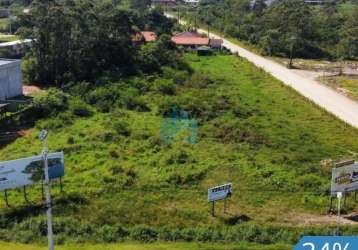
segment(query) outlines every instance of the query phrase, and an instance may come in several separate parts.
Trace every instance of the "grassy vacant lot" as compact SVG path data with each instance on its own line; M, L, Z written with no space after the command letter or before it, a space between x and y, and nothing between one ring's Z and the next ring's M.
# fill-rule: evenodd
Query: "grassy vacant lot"
M358 99L358 78L356 79L343 79L339 80L339 83L343 88L348 90L350 95L354 98L357 99Z
M14 41L19 39L19 37L15 35L2 35L0 32L0 43L3 42L9 42Z
M10 20L9 18L0 18L0 30L4 30L8 29L8 27Z
M56 203L54 210L56 234L58 242L77 241L113 241L120 237L146 241L158 238L174 240L181 239L203 241L222 239L229 242L244 240L266 243L283 241L292 244L303 231L309 234L330 234L334 231L325 225L335 222L321 216L326 213L330 183L331 161L358 155L358 132L315 106L245 60L232 56L197 57L189 54L185 58L195 72L182 82L184 72L167 72L161 76L133 80L125 92L113 84L110 93L118 91L122 94L119 103L128 100L128 95L140 89L150 89L134 99L142 110L112 106L108 112L100 112L96 108L110 96L90 107L93 113L91 117L76 117L71 110L64 111L57 116L41 120L22 137L0 150L0 161L39 154L42 145L37 138L40 128L45 127L50 130L49 145L51 151L64 151L66 166L65 193L61 194L57 185L53 190ZM22 193L18 190L10 192L9 200L14 208L7 209L2 201L0 211L2 239L28 242L43 237L44 223L41 208L35 205L25 206ZM188 144L180 139L167 146L161 139L161 127L163 114L172 107L178 107L185 110L198 119L198 143ZM232 181L235 191L229 205L229 214L223 214L223 203L217 204L217 217L210 216L210 207L206 200L207 187ZM40 204L40 185L28 189L30 201ZM348 198L347 211L357 209L356 205ZM89 96L103 95L105 89L98 89ZM346 230L355 235L357 227L351 226ZM316 230L308 228L310 224L323 227Z
M354 99L358 100L358 76L350 76L345 75L341 76L334 76L324 77L326 78L320 77L319 79L321 82L341 91L342 91L348 96Z
M128 243L124 243L120 244L84 245L75 245L57 246L56 249L63 250L287 250L291 248L286 245L262 245L243 243L233 244L229 245L217 244L211 244L189 243L160 243L150 244ZM45 246L25 245L4 243L0 243L0 250L44 250L48 248Z

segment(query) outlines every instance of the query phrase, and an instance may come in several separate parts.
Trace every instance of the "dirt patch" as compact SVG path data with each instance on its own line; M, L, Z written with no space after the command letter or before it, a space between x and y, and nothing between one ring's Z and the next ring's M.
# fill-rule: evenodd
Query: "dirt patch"
M303 226L324 225L337 225L338 223L342 225L358 225L357 221L352 219L352 218L356 218L358 217L358 213L342 216L343 217L339 218L335 215L319 215L307 214L304 213L300 214L291 214L289 215L291 222L295 223L295 224Z
M37 86L31 85L24 85L23 88L23 94L26 96L31 95L35 93L37 93L43 91L42 89Z

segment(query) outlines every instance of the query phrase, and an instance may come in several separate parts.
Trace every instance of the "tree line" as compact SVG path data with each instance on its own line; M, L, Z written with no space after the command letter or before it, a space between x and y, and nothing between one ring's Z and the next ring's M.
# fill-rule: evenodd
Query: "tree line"
M177 58L175 48L171 43L169 35L174 25L170 20L163 16L160 11L147 8L143 11L133 8L125 8L119 2L113 1L83 0L34 0L31 5L31 12L20 14L17 20L18 32L23 38L32 39L32 45L29 52L24 59L24 70L29 82L61 87L72 82L87 81L96 82L100 78L105 76L114 75L119 78L139 73L147 73L160 70L161 66L165 64L175 64ZM133 39L140 30L152 30L160 36L156 43L149 44L135 43Z
M192 21L195 17L200 22L240 40L248 42L259 48L263 54L271 56L279 56L288 57L293 56L305 58L352 59L358 58L358 6L356 2L352 1L328 1L323 5L310 5L301 0L277 0L272 4L268 6L264 0L227 0L219 1L203 0L197 8L192 9L191 14ZM344 5L349 7L342 10Z

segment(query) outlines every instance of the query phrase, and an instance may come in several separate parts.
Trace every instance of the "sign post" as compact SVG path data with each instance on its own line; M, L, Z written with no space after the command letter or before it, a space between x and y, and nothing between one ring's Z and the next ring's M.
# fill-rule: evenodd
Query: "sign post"
M212 204L212 216L215 216L215 202L221 200L225 200L224 207L224 213L226 213L226 199L231 197L232 193L232 185L233 184L230 183L219 186L218 186L211 188L208 189L208 202L211 202Z
M352 192L358 190L358 163L354 161L345 161L347 162L338 163L332 171L331 189L330 204L330 212L332 209L332 198L337 197L340 203L340 200L338 196L339 192L345 199L347 193Z
M46 130L42 130L39 137L40 139L43 143L43 159L44 163L45 181L46 204L47 210L47 217L48 237L48 246L49 250L54 250L53 230L52 219L52 208L51 204L50 185L50 181L48 169L48 145L47 141L48 133Z
M337 195L338 203L337 208L338 212L337 216L338 214L337 219L337 230L336 235L339 235L340 218L341 214L341 200L343 195L342 192L338 192Z

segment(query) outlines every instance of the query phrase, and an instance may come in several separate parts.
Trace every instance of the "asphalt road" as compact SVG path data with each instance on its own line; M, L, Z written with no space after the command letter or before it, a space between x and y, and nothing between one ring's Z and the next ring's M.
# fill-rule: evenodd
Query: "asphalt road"
M273 61L251 52L233 43L218 35L211 33L210 38L218 38L224 41L223 46L230 50L231 52L235 53L253 63L253 64L269 73L286 85L289 86L295 90L300 94L340 119L354 127L358 128L358 103L349 98L318 82L300 75L289 69ZM206 33L208 32L199 28L198 32L202 33ZM185 24L185 21L181 20L180 23ZM168 14L166 15L172 18L174 17Z

